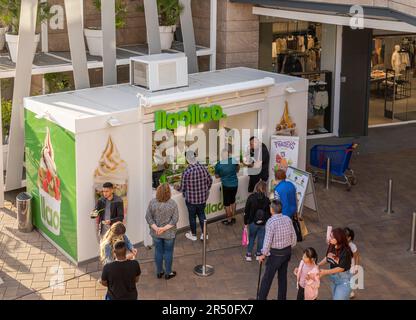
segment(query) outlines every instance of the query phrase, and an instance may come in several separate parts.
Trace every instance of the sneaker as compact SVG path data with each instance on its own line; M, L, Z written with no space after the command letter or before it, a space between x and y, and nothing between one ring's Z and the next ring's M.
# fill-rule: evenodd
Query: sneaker
M247 262L251 262L252 260L251 254L247 253L245 257L245 259Z
M157 274L157 278L160 279L164 276L164 272L159 273Z
M200 239L202 242L204 240L203 235L204 234L201 234ZM206 238L207 241L209 239L209 235L207 233Z
M176 276L176 271L172 271L170 274L166 274L165 277L166 280L168 280Z
M256 261L259 261L259 259L262 254L260 253L256 253Z
M187 239L191 240L192 241L196 241L197 239L198 238L191 233L192 232L187 232L185 235Z

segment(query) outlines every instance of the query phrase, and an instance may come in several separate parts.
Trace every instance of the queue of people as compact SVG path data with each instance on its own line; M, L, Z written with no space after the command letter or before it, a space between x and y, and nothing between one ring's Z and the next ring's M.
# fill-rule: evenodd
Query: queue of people
M253 260L253 250L257 241L255 253L256 260L261 264L265 261L265 270L258 292L258 299L267 299L274 277L277 272L278 284L277 300L287 300L287 272L293 249L296 245L298 236L294 227L294 221L297 217L297 207L296 190L293 184L286 180L285 170L275 171L276 184L272 201L268 197L268 182L269 155L267 147L252 136L250 143L251 168L256 169L250 172L248 191L250 192L244 210L244 226L247 230L249 239L245 259L248 263ZM140 275L140 266L136 260L137 252L126 235L126 229L122 222L124 218L123 200L115 195L112 183L104 183L103 188L103 195L97 202L95 210L102 213L97 217L97 230L100 237L100 257L104 266L101 283L109 288L106 299L137 299L136 283ZM351 276L355 272L354 265L358 265L359 261L358 251L354 242L354 233L352 229L332 229L324 259L318 263L318 255L314 248L305 249L299 265L293 272L296 278L298 300L317 300L321 278L328 276L332 289L333 300L343 300L355 297L350 285ZM148 205L146 217L155 250L154 257L157 278L169 280L178 274L173 269L173 256L179 215L177 203L171 199L171 191L169 183L158 184L155 197ZM213 181L206 167L199 163L194 151L186 151L188 166L182 175L181 184L177 188L183 195L189 215L190 231L185 234L186 238L192 241L197 241L197 217L201 228L201 240L203 240L206 204ZM215 176L220 179L226 218L222 221L224 225L232 225L236 222L235 215L239 165L229 154L229 150L222 150L221 159L215 166ZM329 269L322 268L329 263ZM257 157L260 152L263 157Z

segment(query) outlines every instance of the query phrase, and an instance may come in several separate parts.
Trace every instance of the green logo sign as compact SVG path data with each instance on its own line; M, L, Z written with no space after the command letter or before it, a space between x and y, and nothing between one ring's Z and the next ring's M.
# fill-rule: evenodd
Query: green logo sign
M41 193L40 195L41 217L41 219L46 228L53 233L58 236L60 235L60 204L57 205L52 203L47 203L52 201L43 195ZM57 200L53 199L51 200L55 201Z
M155 119L155 130L167 129L172 130L176 129L180 123L185 126L194 125L211 121L218 121L226 116L223 112L222 107L218 105L214 105L206 107L202 107L196 104L189 105L187 111L182 111L175 113L168 113L162 110L156 111L154 115Z

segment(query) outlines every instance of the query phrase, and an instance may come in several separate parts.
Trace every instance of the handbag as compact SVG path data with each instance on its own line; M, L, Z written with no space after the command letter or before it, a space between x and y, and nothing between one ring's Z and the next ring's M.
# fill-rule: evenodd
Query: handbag
M241 243L243 247L249 246L248 245L248 232L246 227L243 228L242 237L242 243Z
M302 219L304 218L299 218L298 220L300 225L301 233L303 240L309 233L309 232L307 228L304 220Z
M301 230L301 229L297 216L295 216L292 220L294 229L297 237L297 242L299 242L303 241Z

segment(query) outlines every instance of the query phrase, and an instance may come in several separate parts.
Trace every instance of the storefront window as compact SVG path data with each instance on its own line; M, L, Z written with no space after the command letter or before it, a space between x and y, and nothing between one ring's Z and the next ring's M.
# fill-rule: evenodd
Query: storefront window
M200 163L206 165L208 170L213 177L215 175L214 168L217 161L220 160L221 148L230 150L230 156L234 157L237 161L241 161L241 157L248 149L248 139L255 134L258 127L258 112L255 111L236 115L227 116L218 121L211 121L185 127L178 129L194 136L194 141L186 141L180 142L177 137L174 137L174 131L170 130L165 131L165 138L156 137L156 131L153 132L152 159L152 166L153 188L157 187L161 181L165 181L172 185L179 184L181 179L182 174L187 167L187 164L184 156L185 152L188 148L195 148L196 144L201 148L196 150L196 154ZM224 129L224 136L216 135L220 129ZM197 143L199 139L206 139L201 143ZM220 137L224 137L224 141L220 142ZM166 143L172 137L171 144ZM212 141L212 137L216 137L215 141Z
M376 34L373 39L373 47L371 59L371 65L372 67L370 79L371 87L369 121L369 125L379 125L404 121L416 120L416 100L412 89L416 86L415 59L416 35L403 35L399 36L395 35L382 34L382 31L375 31Z
M333 97L333 80L335 66L336 26L309 22L261 17L260 37L259 68L266 70L305 78L310 80L308 104L308 124L307 131L308 135L332 133Z

